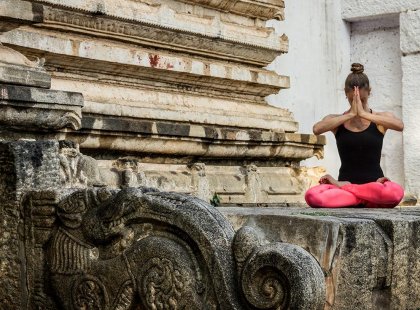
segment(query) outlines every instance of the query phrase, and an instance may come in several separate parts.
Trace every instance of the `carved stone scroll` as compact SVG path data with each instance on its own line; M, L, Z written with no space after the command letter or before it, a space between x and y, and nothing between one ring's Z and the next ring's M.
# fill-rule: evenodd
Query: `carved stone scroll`
M229 222L213 207L197 198L180 194L160 192L150 188L125 188L121 190L113 190L106 188L92 188L81 190L73 189L44 192L33 192L26 195L22 206L25 214L27 263L30 309L221 309L323 309L325 297L324 277L318 264L311 255L298 247L283 243L266 244L251 227L244 228L236 234ZM47 222L39 221L48 218Z

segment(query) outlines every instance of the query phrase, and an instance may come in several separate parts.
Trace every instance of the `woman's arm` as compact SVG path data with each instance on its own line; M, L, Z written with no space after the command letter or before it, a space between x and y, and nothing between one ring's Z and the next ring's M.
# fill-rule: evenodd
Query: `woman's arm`
M313 126L313 132L316 136L324 133L328 131L332 131L335 135L338 127L347 121L353 118L357 115L358 111L358 107L357 103L356 96L354 96L351 106L350 110L345 114L341 115L333 114L327 116Z
M332 114L325 117L320 122L316 123L313 127L313 132L315 135L319 135L329 131L331 131L335 134L336 130L340 125L356 116L350 111L351 112L341 115L336 115Z
M357 115L360 117L370 121L387 129L392 129L398 131L403 131L404 125L402 121L391 113L389 112L384 112L370 113L364 110L360 96L359 90L357 87L355 90L355 94L357 109Z
M382 125L385 129L390 129L398 131L403 131L404 127L404 126L403 122L392 113L388 112L384 112L370 113L363 111L359 113L359 116L372 122L378 125Z

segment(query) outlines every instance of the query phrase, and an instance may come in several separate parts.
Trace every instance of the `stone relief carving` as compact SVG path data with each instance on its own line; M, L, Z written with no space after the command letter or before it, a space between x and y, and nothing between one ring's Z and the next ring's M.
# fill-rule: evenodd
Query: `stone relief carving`
M29 300L32 309L239 309L323 309L325 294L324 276L318 264L312 256L299 247L281 243L266 243L253 228L246 227L235 233L228 221L214 208L199 199L181 194L160 192L150 188L126 188L119 190L104 188L90 188L28 193L23 201L25 221Z
M43 68L45 62L45 58L39 58L35 61L32 61L22 54L21 53L14 50L1 44L1 41L0 43L0 62L15 65L26 67L28 67L28 69L36 69L40 71L45 72Z
M60 163L60 171L61 181L64 186L69 187L101 186L105 184L102 182L97 162L94 158L84 155L80 153L78 145L72 141L62 140L59 144L60 151L59 155Z
M123 187L134 187L140 185L139 182L138 160L131 158L125 157L127 158L120 158L113 163L113 167L119 172L120 176L120 186Z

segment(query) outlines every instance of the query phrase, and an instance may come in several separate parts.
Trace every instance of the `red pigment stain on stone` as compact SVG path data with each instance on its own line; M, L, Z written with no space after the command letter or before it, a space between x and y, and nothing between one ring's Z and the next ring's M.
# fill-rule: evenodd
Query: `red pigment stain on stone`
M151 67L156 68L158 66L159 60L159 55L157 55L149 54L149 60Z
M169 63L166 65L167 70L168 69L173 69L174 67L174 65Z

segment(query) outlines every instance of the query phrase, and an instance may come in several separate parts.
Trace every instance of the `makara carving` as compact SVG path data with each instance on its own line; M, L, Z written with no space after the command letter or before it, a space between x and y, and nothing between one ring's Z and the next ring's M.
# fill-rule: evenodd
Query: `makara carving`
M266 243L253 228L245 227L235 234L231 225L215 208L196 198L180 194L160 192L149 188L126 188L119 190L104 188L98 188L35 192L27 194L23 202L23 209L25 213L27 262L29 291L28 308L33 309L221 309L323 309L325 297L324 275L313 257L299 247L281 243Z

